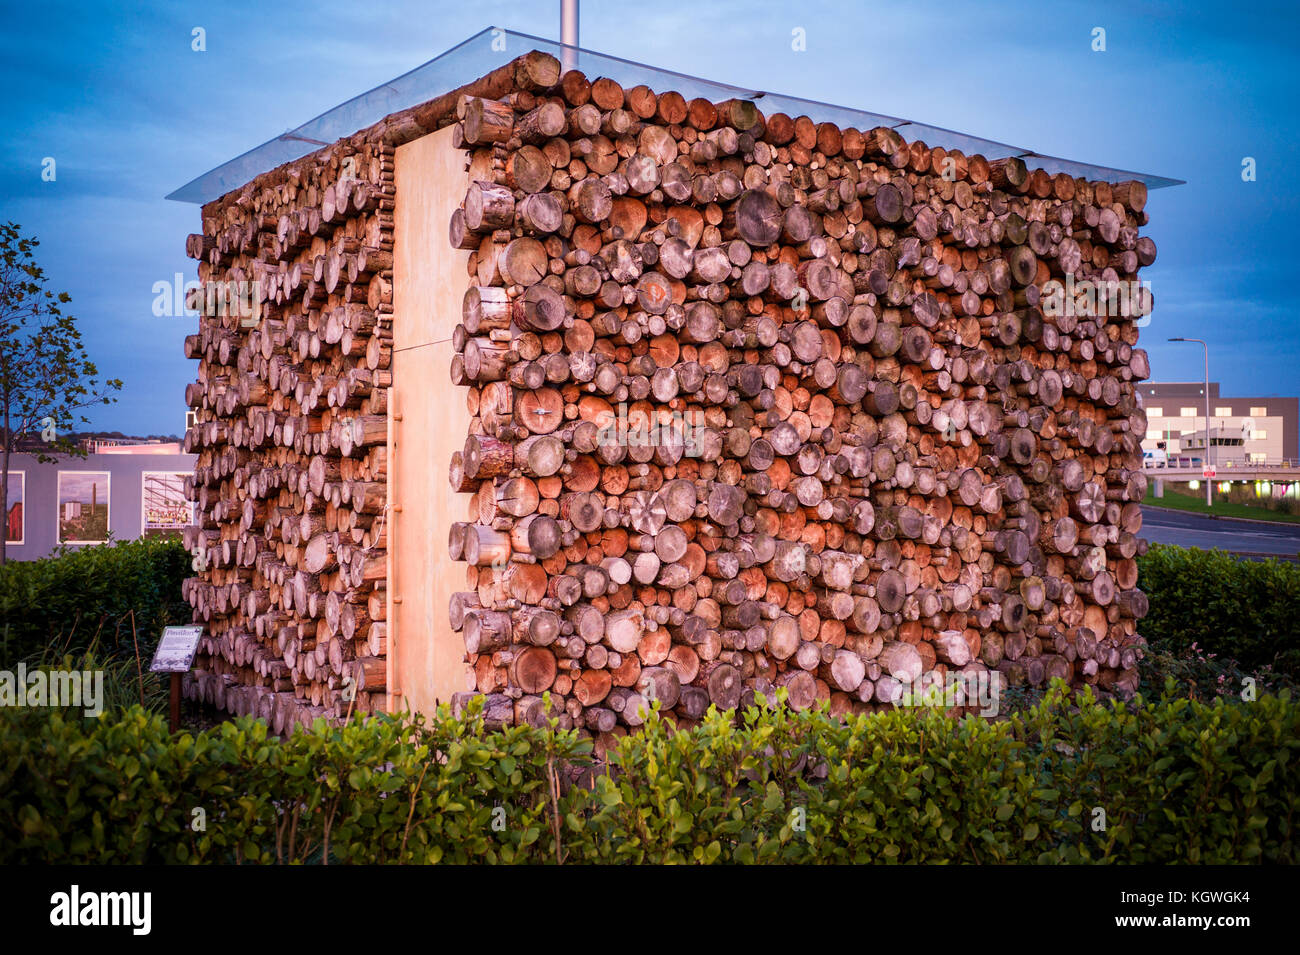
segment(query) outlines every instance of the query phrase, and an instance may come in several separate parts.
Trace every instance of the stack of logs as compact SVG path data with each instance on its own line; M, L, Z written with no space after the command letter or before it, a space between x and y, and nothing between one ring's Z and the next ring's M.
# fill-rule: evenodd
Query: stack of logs
M474 251L450 377L468 390L471 432L449 467L454 488L475 493L469 515L451 530L451 557L468 562L468 589L453 598L449 622L464 635L472 694L484 694L491 722L537 722L552 714L605 740L640 723L650 697L684 724L783 687L797 708L825 700L836 714L889 705L922 674L989 672L1012 684L1060 679L1124 695L1135 689L1146 599L1137 588L1144 419L1134 388L1150 371L1138 342L1138 300L1096 310L1086 297L1059 316L1041 298L1050 279L1127 283L1155 259L1141 182L1101 183L904 140L890 128L860 130L757 111L749 101L711 102L567 72L550 86L458 101L458 141L490 178L474 180L448 227L452 246Z
M186 401L198 414L185 439L186 450L198 453L191 496L197 503L197 524L184 535L197 574L183 590L205 630L188 695L238 714L262 715L280 732L317 718L384 709L387 399L390 382L394 183L394 149L379 138L345 140L203 209L203 233L189 236L187 252L199 261L200 287L187 303L201 312L199 332L185 339L186 357L199 359L197 382L187 387Z
M451 557L468 562L468 589L452 599L449 623L464 636L471 683L494 723L541 721L546 691L562 724L590 730L602 742L637 725L651 696L684 724L782 686L795 707L823 700L839 713L889 704L920 675L984 672L1037 686L1054 677L1123 694L1134 689L1146 600L1136 586L1145 420L1133 386L1149 374L1131 302L1095 315L1095 297L1062 315L1042 307L1048 281L1130 282L1153 258L1142 184L1092 182L903 140L891 129L854 130L756 110L749 101L709 102L566 72L548 55L529 53L476 81L258 178L203 209L203 232L187 242L204 284L191 303L205 313L185 352L200 363L186 400L198 413L185 445L199 455L192 487L199 523L186 537L196 572L184 591L205 631L188 694L232 711L266 716L278 731L321 717L384 709L387 391L391 378L394 147L450 123L487 178L475 181L449 226L451 245L474 251L450 378L466 388L473 424L449 471L455 489L475 492L470 514L451 531ZM225 307L240 282L257 286L262 300L252 316Z

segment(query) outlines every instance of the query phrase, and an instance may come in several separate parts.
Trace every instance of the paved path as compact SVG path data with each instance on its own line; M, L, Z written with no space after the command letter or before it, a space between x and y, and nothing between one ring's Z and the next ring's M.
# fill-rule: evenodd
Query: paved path
M1285 556L1295 559L1300 551L1300 524L1254 522L1208 517L1202 515L1144 506L1141 536L1156 542L1206 549L1217 548L1244 554Z

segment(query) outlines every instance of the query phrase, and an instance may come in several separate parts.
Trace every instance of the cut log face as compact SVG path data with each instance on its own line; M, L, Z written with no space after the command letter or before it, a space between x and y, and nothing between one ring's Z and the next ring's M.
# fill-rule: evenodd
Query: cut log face
M897 641L886 643L878 656L877 661L884 672L902 684L913 683L921 677L924 669L921 654L915 646L904 642Z
M452 319L446 400L466 401L471 423L447 464L450 488L469 499L447 536L448 558L464 562L467 581L446 612L466 644L466 693L485 696L490 723L548 721L541 695L551 693L561 726L608 736L641 725L651 704L688 721L783 690L791 707L828 703L836 715L892 706L917 679L988 668L1006 680L1040 685L1055 676L1122 695L1131 689L1147 605L1138 588L1145 421L1134 389L1150 372L1136 324L1146 303L1066 302L1054 284L1129 282L1155 260L1141 183L1105 184L904 140L898 129L855 130L772 112L744 99L717 103L561 70L555 58L531 52L464 89L388 118L206 205L200 234L186 241L204 283L256 281L262 293L255 323L207 307L184 348L199 370L185 397L198 413L185 445L198 456L191 486L199 519L185 541L205 562L184 593L205 628L194 693L270 717L281 728L401 705L386 683L388 533L394 506L387 487L392 419L394 294L395 210L423 198L396 194L395 147L450 123L469 172L442 251L464 257L469 288Z
M735 235L752 247L759 248L770 246L780 237L783 218L782 211L776 199L764 190L747 190L738 198L733 214Z
M522 650L515 658L514 665L513 682L526 693L541 693L550 688L556 679L557 667L555 658L549 649L534 646Z

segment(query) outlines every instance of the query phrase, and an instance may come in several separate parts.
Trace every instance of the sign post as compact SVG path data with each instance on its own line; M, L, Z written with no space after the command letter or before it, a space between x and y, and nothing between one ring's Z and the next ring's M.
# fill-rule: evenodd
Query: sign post
M150 672L170 673L169 725L172 733L179 729L180 717L180 695L182 675L190 670L203 629L200 625L178 627L165 627L150 666Z
M180 723L181 673L170 673L169 678L169 730L174 733L178 731Z

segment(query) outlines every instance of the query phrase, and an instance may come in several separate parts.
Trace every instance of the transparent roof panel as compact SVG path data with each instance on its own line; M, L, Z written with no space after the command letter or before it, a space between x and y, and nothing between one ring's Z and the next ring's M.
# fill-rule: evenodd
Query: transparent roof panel
M888 115L712 81L491 26L422 65L344 103L207 172L165 197L172 200L204 204L240 187L257 176L368 127L391 114L421 104L475 80L531 49L552 54L568 67L581 69L592 79L604 75L627 87L643 84L658 92L675 90L687 98L703 97L715 102L734 98L751 100L765 115L778 112L865 131L878 126L894 127L907 141L923 140L927 145L958 149L967 154L979 153L991 160L1015 155L1051 173L1064 172L1073 176L1112 182L1139 180L1152 189L1178 185L1184 181L1042 155L1033 150Z

